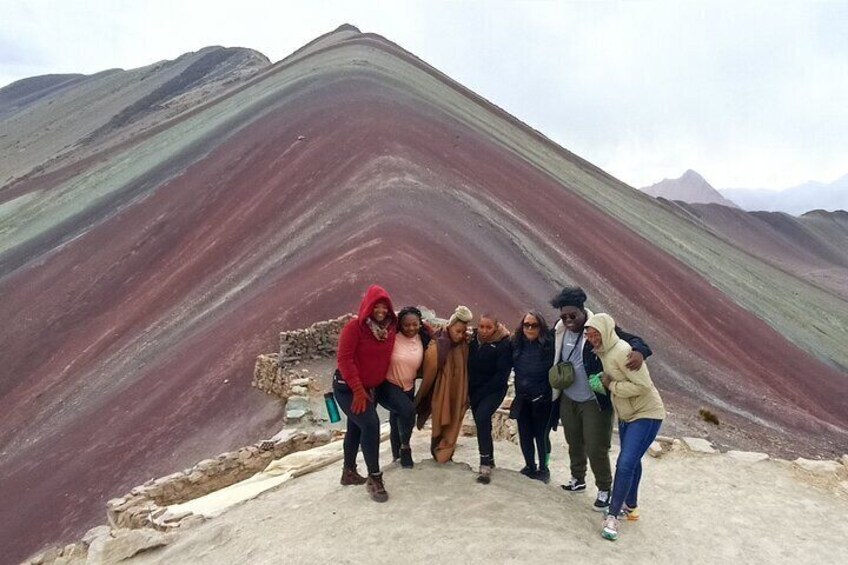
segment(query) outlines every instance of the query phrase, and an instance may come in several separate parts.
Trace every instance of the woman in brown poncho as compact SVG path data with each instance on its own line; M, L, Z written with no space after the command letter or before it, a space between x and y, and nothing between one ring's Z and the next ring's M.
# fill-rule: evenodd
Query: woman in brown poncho
M432 428L431 453L438 462L443 463L451 460L461 428L464 416L468 408L468 385L467 368L468 352L467 329L473 315L467 307L459 306L450 318L447 325L438 331L426 350L423 365L423 380L415 399L417 414L417 428L421 429L429 416L432 415Z

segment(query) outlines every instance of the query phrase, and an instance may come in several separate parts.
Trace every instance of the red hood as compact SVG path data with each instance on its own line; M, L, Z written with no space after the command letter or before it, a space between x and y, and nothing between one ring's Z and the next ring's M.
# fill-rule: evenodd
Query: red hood
M385 302L389 308L388 319L390 324L396 323L396 316L390 296L385 289L378 285L371 285L368 289L360 305L358 319L360 323L364 323L371 314L375 305L379 302Z

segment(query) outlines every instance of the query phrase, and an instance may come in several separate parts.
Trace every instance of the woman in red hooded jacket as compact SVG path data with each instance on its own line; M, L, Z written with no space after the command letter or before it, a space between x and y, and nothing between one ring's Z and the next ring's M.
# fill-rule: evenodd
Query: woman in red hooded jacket
M347 430L344 441L344 465L341 481L341 485L357 485L365 483L370 496L374 501L385 502L388 498L379 464L380 421L376 411L377 402L406 421L414 418L414 407L403 391L386 380L398 326L398 322L388 293L380 286L372 285L367 291L360 305L358 317L347 323L341 332L338 349L338 369L334 376L333 391L340 408L347 415ZM368 470L368 479L363 478L356 472L356 458L360 447Z

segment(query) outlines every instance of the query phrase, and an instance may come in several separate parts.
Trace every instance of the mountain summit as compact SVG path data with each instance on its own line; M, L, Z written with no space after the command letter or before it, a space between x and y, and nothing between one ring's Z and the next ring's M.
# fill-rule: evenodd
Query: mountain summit
M731 207L738 207L735 203L723 196L713 187L696 171L689 169L680 177L676 179L665 179L650 186L639 189L652 197L660 197L670 200L676 200L691 203L718 204Z

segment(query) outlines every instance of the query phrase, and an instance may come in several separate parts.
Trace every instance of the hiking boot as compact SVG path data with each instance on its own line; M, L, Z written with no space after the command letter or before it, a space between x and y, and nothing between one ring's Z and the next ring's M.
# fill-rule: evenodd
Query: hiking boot
M612 541L618 540L618 533L619 521L615 516L609 515L603 521L601 536L605 539Z
M520 470L520 474L527 476L529 478L535 478L535 476L537 472L535 465L533 466L526 466Z
M550 472L548 468L540 468L536 473L533 478L542 482L545 484L549 484L550 480Z
M361 485L366 482L366 478L361 476L357 471L356 466L350 468L343 468L340 484L344 486Z
M383 473L369 475L366 482L366 488L373 501L380 502L386 502L388 499L388 494L383 483Z
M400 463L403 468L413 468L414 464L412 456L410 447L403 448L403 446L400 450Z
M490 482L491 470L492 472L491 466L487 465L480 465L478 477L477 477L476 481L481 484L489 484Z
M572 477L567 484L561 486L562 489L568 492L573 493L578 493L586 491L586 485L585 480L579 480L573 477Z
M597 497L593 505L593 510L601 512L605 512L609 508L610 502L610 491L606 490L599 490Z

